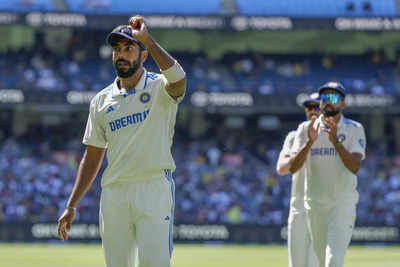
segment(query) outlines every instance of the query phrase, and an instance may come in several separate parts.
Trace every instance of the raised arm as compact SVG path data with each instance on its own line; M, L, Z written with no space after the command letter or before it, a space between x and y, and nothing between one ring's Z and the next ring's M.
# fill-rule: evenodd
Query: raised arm
M82 159L79 166L78 171L73 189L70 196L65 209L58 221L58 235L62 241L68 239L68 231L70 230L72 222L74 219L77 205L91 186L99 170L104 157L105 149L88 145L86 149Z
M178 62L164 49L159 45L149 33L145 22L142 16L135 16L130 19L130 25L133 29L132 34L135 38L144 44L155 61L161 70L163 74L167 80L166 90L172 97L176 99L179 97L184 95L186 88L186 76L184 71Z

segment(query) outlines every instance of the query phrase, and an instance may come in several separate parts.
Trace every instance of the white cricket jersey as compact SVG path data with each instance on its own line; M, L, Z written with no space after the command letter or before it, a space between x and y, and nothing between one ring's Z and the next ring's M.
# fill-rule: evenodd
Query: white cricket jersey
M338 203L350 203L354 204L358 202L358 193L356 189L357 183L357 176L350 171L343 163L333 144L329 141L328 134L320 128L325 127L321 121L322 115L314 122L315 129L319 123L320 125L318 137L311 147L309 154L304 165L305 169L306 184L305 193L305 206L308 210L312 206L329 207ZM337 135L338 139L349 153L361 153L363 160L365 157L366 138L363 126L357 122L346 118L342 115L337 128ZM298 153L308 140L308 128L310 121L301 123L297 130L292 153Z
M304 182L305 184L304 178L305 174L304 169L303 167L292 175L291 196L290 204L291 208L297 211L301 211L304 210ZM279 157L278 162L291 155L291 150L293 146L295 138L296 131L290 131L286 137L281 151Z
M118 181L127 181L144 180L163 176L163 169L175 170L175 164L171 154L171 148L177 111L177 104L182 100L183 96L176 100L169 95L165 88L167 82L163 75L144 71L136 87L128 93L119 90L117 83L117 79L110 85L98 93L91 101L89 115L83 140L84 144L107 149L107 155L108 165L103 174L101 185L104 187Z

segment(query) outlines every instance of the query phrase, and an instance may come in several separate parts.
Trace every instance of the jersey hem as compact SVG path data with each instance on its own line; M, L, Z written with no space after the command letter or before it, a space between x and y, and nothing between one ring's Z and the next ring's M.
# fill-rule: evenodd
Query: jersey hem
M163 169L162 171L152 172L152 173L136 175L123 177L119 177L109 182L103 183L103 180L100 187L104 188L117 184L129 184L139 182L155 180L160 179L165 179L165 173ZM102 181L104 178L103 176Z

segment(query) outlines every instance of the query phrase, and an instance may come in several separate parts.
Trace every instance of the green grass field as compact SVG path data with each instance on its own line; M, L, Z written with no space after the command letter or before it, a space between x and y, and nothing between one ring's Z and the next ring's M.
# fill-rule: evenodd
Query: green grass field
M172 263L174 267L265 267L269 266L274 267L287 267L287 251L285 247L281 246L229 246L193 245L176 245L174 251ZM103 259L102 251L100 245L60 245L26 244L3 244L0 244L0 267L84 267L98 267L105 266ZM353 246L348 249L345 261L345 267L400 267L400 247L359 247Z

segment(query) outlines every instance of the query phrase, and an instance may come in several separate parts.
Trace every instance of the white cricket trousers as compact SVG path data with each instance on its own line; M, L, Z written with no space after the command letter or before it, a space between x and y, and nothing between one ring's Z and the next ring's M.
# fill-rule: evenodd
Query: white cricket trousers
M345 252L350 243L356 216L356 208L355 204L341 204L330 208L323 208L311 207L311 209L307 209L307 216L312 240L314 247L314 249L318 259L320 267L343 267Z
M291 208L289 213L288 224L288 247L289 263L289 267L318 267L318 261L315 254L307 224L306 209L298 210Z
M103 250L107 267L137 267L137 258L139 258L139 267L170 267L170 261L173 247L172 238L173 217L174 209L174 195L175 187L170 170L166 170L159 179L154 179L142 181L116 183L103 189L101 195L100 206L99 223Z

